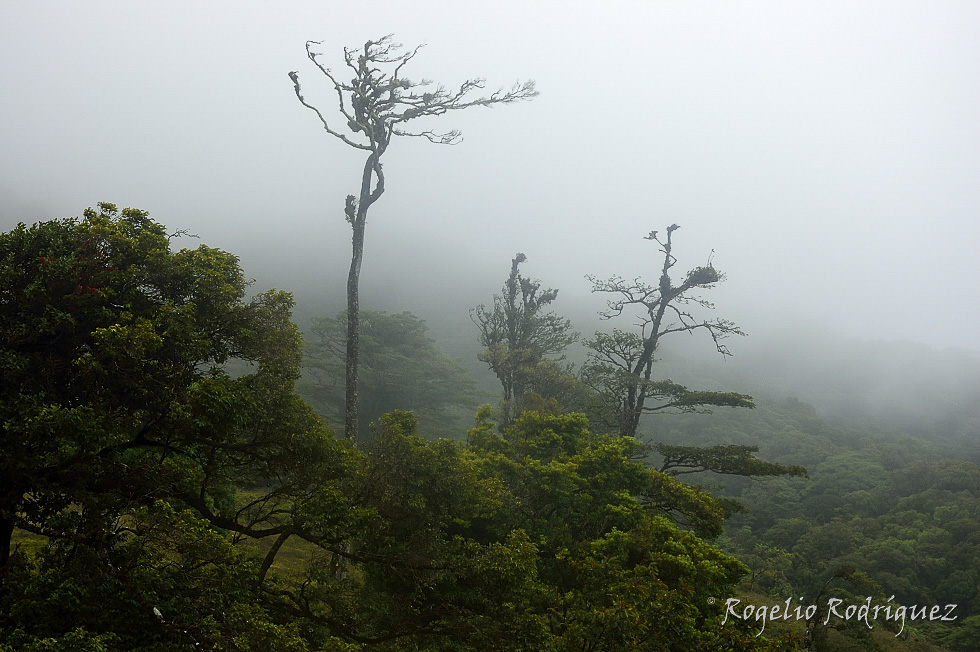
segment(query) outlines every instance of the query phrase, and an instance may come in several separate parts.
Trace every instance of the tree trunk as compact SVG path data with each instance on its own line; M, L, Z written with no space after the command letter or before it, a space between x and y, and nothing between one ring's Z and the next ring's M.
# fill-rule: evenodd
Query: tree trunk
M1 593L6 573L11 551L11 540L14 529L14 525L13 521L0 514L0 591Z
M650 334L643 343L644 347L632 371L634 376L639 377L642 370L643 385L637 382L632 391L628 428L628 432L620 432L624 435L635 437L640 419L642 415L647 395L647 383L651 379L654 356L657 350L663 321L667 306L678 292L672 289L668 272L671 265L671 245L668 231L668 238L665 247L665 261L659 285L660 299L656 312L651 315L650 328Z
M352 198L348 198L348 208L347 217L352 226L352 257L347 286L347 320L346 379L345 420L345 437L351 441L355 441L358 433L358 408L359 308L359 277L363 253L366 219L369 207L384 193L384 178L379 160L384 148L380 147L368 157L363 170L359 199L355 209L351 206ZM372 181L376 175L377 181L375 188L371 189Z
M363 251L364 229L364 221L359 214L353 225L353 251L347 286L347 327L346 372L345 429L345 437L352 442L356 439L358 431L358 366L359 344L359 276Z

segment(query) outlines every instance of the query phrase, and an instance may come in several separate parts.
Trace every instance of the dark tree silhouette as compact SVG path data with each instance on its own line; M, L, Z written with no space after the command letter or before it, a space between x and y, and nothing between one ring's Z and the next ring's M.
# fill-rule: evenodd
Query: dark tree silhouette
M605 319L615 318L631 308L640 308L639 333L614 330L612 334L598 333L585 343L591 350L582 374L583 380L596 392L598 419L605 426L617 429L622 436L635 436L641 414L662 411L703 411L709 406L754 407L750 396L731 392L695 391L668 380L653 380L651 376L656 353L662 337L674 333L691 333L702 330L710 335L718 352L724 356L732 355L722 341L728 335L745 335L734 323L723 319L700 319L691 312L690 305L710 309L714 306L694 293L700 289L708 289L725 277L710 264L691 269L677 286L669 275L677 260L672 253L672 234L680 227L675 224L667 228L665 238L661 239L655 230L645 238L660 245L663 261L659 283L654 287L638 279L627 281L617 276L603 281L589 275L594 292L608 292L618 297L608 302L608 310L600 314Z

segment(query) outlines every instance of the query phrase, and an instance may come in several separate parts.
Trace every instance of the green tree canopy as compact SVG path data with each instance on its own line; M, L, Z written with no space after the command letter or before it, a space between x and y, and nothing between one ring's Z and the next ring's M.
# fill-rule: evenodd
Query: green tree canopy
M45 222L0 235L0 578L0 613L44 636L57 638L85 623L110 637L124 649L135 649L137 640L162 643L174 636L186 643L220 635L242 614L233 610L216 622L213 615L237 604L257 576L215 527L253 538L297 533L308 538L343 521L343 509L313 526L301 515L346 477L353 453L332 439L320 420L291 390L300 365L299 333L290 320L291 296L275 290L246 299L246 282L235 256L206 246L172 252L166 230L142 211L101 204L82 218ZM35 559L10 556L14 529L48 538L47 553ZM250 372L233 377L224 366L235 359ZM257 488L244 506L235 497L241 487ZM14 600L15 593L37 596L36 602ZM153 607L166 615L158 623Z

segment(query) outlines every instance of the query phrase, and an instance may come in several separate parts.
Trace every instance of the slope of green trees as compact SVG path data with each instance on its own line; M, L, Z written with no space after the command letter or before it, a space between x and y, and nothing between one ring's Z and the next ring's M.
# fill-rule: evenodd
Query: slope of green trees
M753 481L715 475L701 478L719 496L738 500L746 509L728 520L721 544L748 565L751 571L742 588L780 601L791 595L813 600L842 567L853 568L865 577L860 587L839 579L831 582L831 590L863 601L869 594L879 601L893 596L898 605L956 605L955 622L910 624L903 633L957 650L980 649L974 625L980 614L980 466L922 439L887 431L829 427L805 402L761 400L753 412L664 417L658 424L658 436L669 442L698 441L707 444L719 441L755 442L763 454L807 466L810 479L782 477ZM820 634L837 642L817 649L841 649L838 632ZM864 632L852 629L846 633L856 637Z
M465 442L421 437L413 413L394 411L375 420L375 438L361 446L335 437L294 391L300 367L300 337L290 319L290 295L275 291L246 298L247 284L234 256L205 246L173 252L166 230L141 211L103 204L80 219L46 222L0 235L0 345L2 384L0 399L0 512L4 533L0 574L0 647L4 650L567 650L776 649L742 622L722 624L724 603L746 568L709 541L721 532L724 510L713 497L639 461L637 440L591 432L584 416L526 412L501 430L484 408Z

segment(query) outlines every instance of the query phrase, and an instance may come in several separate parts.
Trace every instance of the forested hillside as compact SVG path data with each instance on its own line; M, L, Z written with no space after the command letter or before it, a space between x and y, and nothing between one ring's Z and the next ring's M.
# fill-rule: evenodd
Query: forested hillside
M689 382L751 390L757 402L753 410L716 410L709 414L661 415L644 423L641 440L680 446L740 445L757 447L761 458L807 467L808 477L750 479L709 472L680 476L720 497L738 501L717 543L747 565L749 571L739 587L744 594L778 603L793 595L793 606L812 603L817 595L894 601L898 605L956 604L955 623L908 623L901 638L894 637L899 628L878 627L877 639L869 639L867 628L817 630L824 649L915 649L925 641L959 650L974 649L980 579L980 470L977 466L977 403L968 403L980 365L970 357L934 353L912 346L905 362L887 358L896 346L877 344L859 350L855 343L824 337L789 361L780 357L786 346L777 339L771 349L747 343L734 360L717 364L688 348L667 349L662 372ZM844 387L829 393L831 363L836 378L863 378L865 385L849 381L845 406L834 401L844 396ZM464 338L466 322L435 325L434 330L451 333L452 341ZM858 586L835 575L840 568L853 568L864 576ZM802 399L808 386L823 406L820 410ZM836 358L817 355L815 347L840 350ZM476 359L477 346L458 343L456 347ZM793 631L793 627L776 622L766 632ZM654 451L647 459L656 469L664 459ZM789 382L785 374L792 362L798 382ZM899 396L916 396L921 400L897 405ZM895 390L881 405L883 384ZM864 356L846 358L854 350L864 351ZM805 635L805 626L795 622L797 633ZM471 325L470 337L475 342L478 329ZM846 406L866 406L857 412ZM927 390L912 391L928 382Z
M744 509L726 520L726 533L718 543L747 564L751 570L741 589L779 601L792 596L843 595L847 605L871 596L879 604L890 598L898 605L955 605L956 629L947 628L945 623L907 621L904 634L963 650L974 649L980 603L980 466L957 450L890 429L830 426L808 404L793 400L762 400L753 412L666 417L657 428L658 438L674 443L750 442L759 446L761 455L807 466L809 478L775 478L753 481L716 475L698 478L717 494L737 500ZM831 643L827 649L872 649L867 628L862 625L822 633ZM833 579L841 568L853 570L859 576ZM933 433L938 440L946 433Z
M168 231L145 212L104 203L76 218L20 226L0 237L2 371L0 462L0 645L9 650L162 650L555 649L775 649L776 642L753 636L747 623L725 623L720 601L730 597L746 568L710 542L722 532L725 509L713 496L644 464L638 439L591 430L584 414L565 414L553 397L530 393L553 379L547 359L500 349L523 384L503 422L493 420L493 407L480 408L475 426L457 440L423 438L414 413L395 410L376 418L368 436L357 440L336 437L294 391L302 360L298 329L290 322L291 296L276 291L247 296L248 283L233 255L203 245L174 251ZM426 385L438 375L432 366L419 372L415 362L443 360L410 314L389 319L377 314L375 369L398 384ZM315 370L336 375L338 365L309 356ZM434 402L423 393L401 394L422 410ZM364 386L382 403L393 398L382 384ZM330 348L331 321L323 321L320 353ZM414 346L398 347L398 341L414 324ZM461 380L457 367L442 363L441 372Z
M422 319L411 313L362 312L360 398L368 426L353 439L337 437L327 424L342 425L345 313L313 320L304 338L291 320L292 297L276 291L251 295L235 256L206 246L176 250L173 235L142 211L102 204L82 217L20 226L0 237L2 369L0 644L4 650L661 650L757 650L976 649L980 637L980 470L967 442L975 405L937 421L918 421L907 432L843 413L832 425L801 399L745 391L766 379L723 375L696 357L684 365L685 348L661 349L658 337L697 333L724 358L732 356L723 339L741 333L731 321L695 319L682 307L677 322L659 321L658 307L695 303L723 277L712 265L674 273L669 237L649 236L665 261L659 285L596 279L596 290L613 294L611 320L640 295L647 325L582 337L587 356L565 356L579 335L572 322L552 310L558 292L523 274L521 254L492 302L476 297L470 323L476 358L499 385L491 405L477 406L494 382L480 391L460 364L442 352Z

